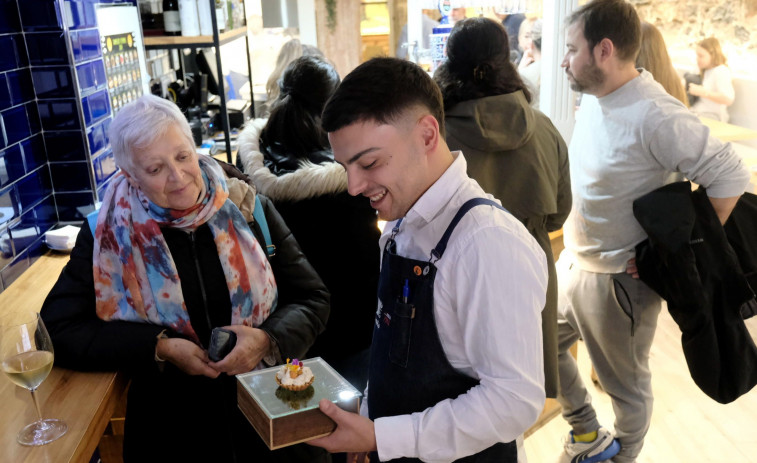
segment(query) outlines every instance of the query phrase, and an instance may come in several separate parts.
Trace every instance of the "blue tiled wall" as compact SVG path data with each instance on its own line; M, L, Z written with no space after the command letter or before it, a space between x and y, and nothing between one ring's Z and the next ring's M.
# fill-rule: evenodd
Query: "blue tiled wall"
M0 0L0 291L2 291L47 250L42 239L45 232L62 222L80 222L106 187L116 170L107 135L111 112L95 12L96 3L126 3L137 4L135 0Z

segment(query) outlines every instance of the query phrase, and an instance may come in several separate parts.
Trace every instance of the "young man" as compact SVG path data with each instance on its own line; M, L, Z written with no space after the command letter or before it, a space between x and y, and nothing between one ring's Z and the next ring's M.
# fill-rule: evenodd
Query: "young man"
M442 93L429 76L414 63L391 58L376 58L361 65L345 78L324 110L323 119L336 160L347 170L349 193L368 197L381 218L388 221L380 241L383 253L367 395L360 416L342 411L326 400L320 408L338 423L334 434L310 442L331 451L374 452L372 458L383 461L404 457L429 461L450 461L473 455L471 461L517 462L514 440L534 422L544 405L541 327L540 312L544 304L547 278L545 254L524 227L466 175L466 163L462 152L450 152L444 140ZM471 198L483 202L472 207Z
M565 418L573 428L564 448L570 461L595 462L612 458L615 463L635 462L651 420L653 402L649 366L649 355L662 300L637 278L634 248L647 237L633 216L632 203L637 198L664 185L686 177L707 188L707 194L722 223L726 220L749 181L749 173L731 148L710 137L708 129L676 99L671 96L645 71L634 66L640 45L640 22L634 7L623 0L594 0L575 11L567 20L567 52L562 63L573 91L584 92L569 150L574 207L564 226L565 249L557 265L559 284L558 317L560 400ZM614 437L600 425L568 348L579 338L583 339L602 387L611 397L616 416Z

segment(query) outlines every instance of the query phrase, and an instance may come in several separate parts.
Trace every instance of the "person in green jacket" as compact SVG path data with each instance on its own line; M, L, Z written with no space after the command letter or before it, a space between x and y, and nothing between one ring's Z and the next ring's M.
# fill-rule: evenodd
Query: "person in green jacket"
M524 224L543 249L548 260L549 278L545 308L542 313L546 397L557 397L557 282L553 256L548 233L560 229L571 209L571 193L567 145L547 116L530 106L532 96L509 58L508 37L503 25L486 18L469 18L455 24L447 43L447 61L438 68L434 76L442 91L447 131L446 140L451 150L463 150L468 161L468 174L479 182L483 189L501 201L503 206Z

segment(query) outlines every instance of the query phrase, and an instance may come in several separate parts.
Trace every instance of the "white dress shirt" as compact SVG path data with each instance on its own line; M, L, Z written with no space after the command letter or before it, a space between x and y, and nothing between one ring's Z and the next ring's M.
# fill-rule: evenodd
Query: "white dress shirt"
M436 324L444 351L451 365L462 373L479 380L480 384L454 399L447 399L421 412L375 419L375 431L379 458L383 461L401 457L419 458L428 462L448 462L479 452L497 443L513 441L535 422L544 405L541 311L544 306L547 281L546 259L543 251L521 223L511 215L491 206L481 205L470 210L458 224L441 259L436 262L437 271L433 294ZM469 199L489 196L466 173L466 162L461 152L454 152L455 160L447 170L418 200L407 213L395 238L399 256L415 259L427 260L459 208ZM391 233L395 222L389 222L380 240L382 250ZM367 406L360 411L367 416Z

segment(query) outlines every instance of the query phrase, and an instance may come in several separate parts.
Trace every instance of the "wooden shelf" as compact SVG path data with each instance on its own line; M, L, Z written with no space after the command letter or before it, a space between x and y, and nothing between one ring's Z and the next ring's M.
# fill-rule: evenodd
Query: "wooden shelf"
M186 48L201 47L214 47L213 36L204 35L202 36L144 36L144 45L146 49ZM244 36L247 32L247 27L243 26L226 32L219 33L219 46Z

